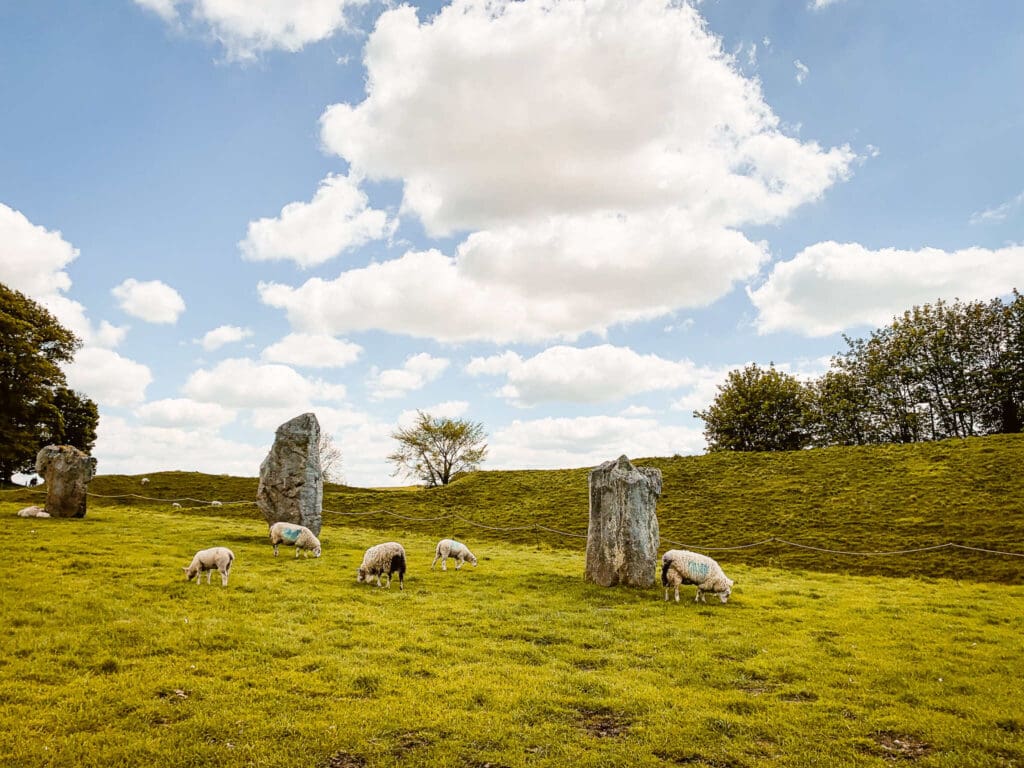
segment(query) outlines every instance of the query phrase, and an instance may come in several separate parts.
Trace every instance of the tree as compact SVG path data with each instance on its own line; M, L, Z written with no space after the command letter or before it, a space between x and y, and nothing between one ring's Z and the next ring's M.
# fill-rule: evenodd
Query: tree
M447 485L457 474L475 471L486 458L487 447L484 442L486 435L482 424L461 419L437 418L418 410L416 420L411 427L397 429L391 437L399 442L399 448L387 458L396 467L394 475L402 474L422 480L427 487Z
M778 371L772 366L765 371L754 363L741 370L730 371L726 383L719 386L715 400L706 411L694 411L694 416L705 421L705 434L709 451L733 450L738 451L776 451L801 449L809 445L811 436L808 426L810 422L812 396L808 388L793 376Z
M73 333L64 327L44 308L21 293L0 283L0 483L9 481L13 473L33 471L36 454L45 445L55 442L72 445L88 453L95 443L98 414L95 403L67 388L65 376L60 365L71 361L81 343Z
M335 444L333 438L329 433L321 432L317 447L322 475L325 481L338 484L344 484L344 476L342 470L342 454L340 450Z
M871 420L866 405L866 395L859 383L854 377L843 371L831 370L809 384L811 417L809 425L812 446L819 447L838 445L863 445L871 442L872 432Z

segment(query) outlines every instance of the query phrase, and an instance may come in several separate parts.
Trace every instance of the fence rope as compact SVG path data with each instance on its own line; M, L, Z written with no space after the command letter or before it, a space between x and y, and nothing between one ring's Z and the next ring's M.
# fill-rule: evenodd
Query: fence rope
M659 537L660 542L697 551L712 552L738 551L776 543L791 547L828 554L861 557L879 557L905 555L947 549L954 549L1006 556L1024 558L1024 553L971 546L953 542L906 549L862 552L827 548L791 541L773 536L752 543L725 547L712 547L687 544L664 537ZM323 512L340 516L359 517L374 515L385 515L410 522L434 522L451 519L488 531L509 532L543 531L571 538L587 539L587 535L559 530L537 523L524 526L511 526L507 527L488 525L462 516L453 512L438 516L426 517L413 517L382 509L359 512L346 512L323 508ZM186 497L165 499L134 494L121 494L109 495L87 492L88 496L107 499L130 498L167 503L194 502L204 507L219 506L223 507L253 505L258 502L251 500L227 501L215 505L213 501ZM26 488L4 490L3 493L27 491L41 493L45 488L26 487Z

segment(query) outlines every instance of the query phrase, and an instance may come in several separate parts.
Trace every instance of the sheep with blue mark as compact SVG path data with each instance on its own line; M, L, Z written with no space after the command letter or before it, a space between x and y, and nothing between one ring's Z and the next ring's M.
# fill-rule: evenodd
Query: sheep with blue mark
M271 525L269 532L270 540L273 546L274 555L278 556L279 545L283 543L295 546L295 557L298 558L301 550L306 557L311 551L315 558L321 556L321 542L309 528L298 524L286 522L276 522Z
M662 557L662 583L665 588L665 601L669 601L669 589L674 586L675 602L679 601L679 585L695 585L697 589L695 602L706 602L705 593L716 594L722 603L726 603L731 593L734 581L726 577L719 564L710 557L685 550L669 550Z
M188 567L183 567L187 581L195 577L197 585L201 583L201 576L203 572L207 572L207 584L211 583L212 571L216 570L220 573L222 580L222 586L227 586L229 575L235 556L231 550L225 547L219 546L199 551L195 554L191 563Z
M387 588L390 588L392 575L398 573L400 589L404 589L404 575L406 571L406 554L403 546L396 542L388 542L373 546L366 550L362 563L357 571L357 583L369 583L374 576L378 587L382 587L380 576L387 574Z
M453 539L442 539L436 546L434 559L431 565L432 571L438 559L441 559L441 568L443 572L447 570L446 562L449 557L457 561L456 570L459 570L466 561L469 561L475 568L478 564L476 556L470 551L466 545Z

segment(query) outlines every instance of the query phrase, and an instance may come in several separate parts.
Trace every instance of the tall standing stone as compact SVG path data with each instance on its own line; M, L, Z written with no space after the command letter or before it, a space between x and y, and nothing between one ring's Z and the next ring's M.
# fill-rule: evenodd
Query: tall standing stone
M274 444L260 467L260 479L257 494L257 505L269 525L281 521L300 524L308 528L316 535L320 534L322 518L323 481L318 448L321 428L314 413L305 413L279 426L276 431Z
M45 506L46 513L53 517L85 517L87 502L87 484L95 477L96 460L73 446L61 445L49 445L38 452L36 460L36 472L44 478L47 492Z
M651 587L654 583L658 559L659 529L655 508L662 489L662 472L655 468L633 466L624 454L617 459L603 463L589 472L589 490L590 508L587 542L585 579L603 586L625 585L639 587Z

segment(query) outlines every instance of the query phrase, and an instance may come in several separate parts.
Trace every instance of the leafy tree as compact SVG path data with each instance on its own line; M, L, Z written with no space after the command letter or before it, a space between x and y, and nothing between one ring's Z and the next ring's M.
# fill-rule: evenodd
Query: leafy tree
M705 421L705 434L709 451L731 450L738 451L776 451L801 449L810 445L811 435L808 427L812 416L812 394L801 382L791 375L778 371L772 366L765 370L752 363L742 370L730 371L726 383L719 386L715 400L707 410L694 412L694 416Z
M427 487L447 485L457 474L475 471L486 458L487 446L484 442L486 435L482 424L461 419L437 418L418 410L416 420L412 426L398 429L391 435L399 444L399 449L387 457L395 466L395 475L403 474L423 481Z
M851 375L842 371L831 370L809 384L811 417L809 426L812 444L817 447L836 445L862 445L871 442L872 430L871 422L866 405L866 396L858 381Z
M95 403L67 388L65 377L60 365L71 361L80 344L76 336L64 327L44 308L21 293L0 283L0 483L9 481L13 473L33 471L36 453L44 446L53 442L72 445L88 452L94 446L98 416Z
M325 481L339 484L344 483L344 476L342 470L342 453L335 443L333 437L328 433L321 431L317 447L322 475Z

